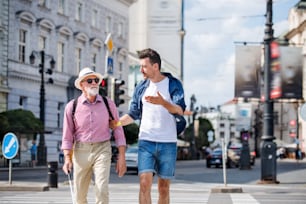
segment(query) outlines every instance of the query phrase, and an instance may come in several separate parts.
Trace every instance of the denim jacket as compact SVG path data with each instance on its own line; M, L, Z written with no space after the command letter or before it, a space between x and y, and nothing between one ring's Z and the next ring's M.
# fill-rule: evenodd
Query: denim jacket
M149 85L150 80L144 80L137 85L135 89L130 107L128 115L135 120L141 120L142 110L142 98L144 94L146 89ZM184 91L181 82L170 74L171 73L161 73L164 75L169 78L169 91L171 98L173 102L181 107L184 112L186 107L186 106L184 98Z

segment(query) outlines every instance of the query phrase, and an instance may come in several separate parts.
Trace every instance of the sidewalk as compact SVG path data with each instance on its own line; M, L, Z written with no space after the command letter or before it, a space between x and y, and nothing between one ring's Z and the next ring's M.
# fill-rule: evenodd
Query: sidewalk
M184 177L179 180L174 180L173 183L180 184L184 183L187 184L193 184L198 183L198 185L209 187L212 193L237 193L244 192L246 188L254 187L255 189L258 187L300 188L306 188L306 177L305 179L306 171L306 159L297 161L292 159L285 159L278 161L293 168L298 167L297 170L291 171L281 170L277 170L277 179L281 182L278 184L258 184L258 181L254 181L249 183L233 184L229 183L225 186L224 184L220 183L195 182L184 180ZM0 180L0 191L49 191L48 181L39 181L35 182L21 181L13 181L10 185L8 180ZM39 166L37 167L14 167L13 172L16 173L20 173L24 170L39 171L46 170L46 178L48 175L48 166ZM67 183L59 181L58 183L59 187L62 186L68 185ZM238 172L239 175L248 174L248 172L242 169L242 172ZM0 168L0 172L8 172L8 168ZM58 171L59 177L62 176L61 167L59 167ZM257 163L259 169L260 167L260 163ZM258 178L260 178L260 174L259 172ZM198 163L200 161L193 161ZM192 161L188 161L192 163Z

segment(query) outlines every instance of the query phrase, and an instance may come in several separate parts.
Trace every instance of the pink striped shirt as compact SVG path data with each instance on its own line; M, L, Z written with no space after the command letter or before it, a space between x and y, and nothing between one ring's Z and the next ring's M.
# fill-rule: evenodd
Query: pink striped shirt
M89 103L83 93L78 99L78 103L75 112L75 121L73 122L72 116L73 100L68 103L65 108L64 117L63 130L62 145L61 149L72 149L74 142L78 142L91 143L101 142L110 140L111 136L109 126L109 121L110 117L106 106L101 96L99 94L94 103ZM117 146L126 146L126 141L122 126L115 128L114 133L115 141ZM114 102L107 97L110 109L115 119L115 120L119 120L118 112Z

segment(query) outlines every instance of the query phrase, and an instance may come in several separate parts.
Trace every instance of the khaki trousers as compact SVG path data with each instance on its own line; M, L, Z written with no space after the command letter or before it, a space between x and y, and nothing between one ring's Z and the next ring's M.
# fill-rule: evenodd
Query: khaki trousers
M96 204L109 204L109 190L108 188L110 172L111 160L111 145L109 140L105 142L93 143L83 143L77 142L74 147L73 158L74 184L74 189L76 204L87 204L87 195L92 176L94 173L95 185L95 192Z

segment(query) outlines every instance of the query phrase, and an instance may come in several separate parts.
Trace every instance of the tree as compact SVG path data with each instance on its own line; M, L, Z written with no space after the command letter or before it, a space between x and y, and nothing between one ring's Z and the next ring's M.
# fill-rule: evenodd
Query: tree
M9 110L5 112L0 113L0 118L1 124L0 122L1 128L1 140L3 140L4 135L8 132L12 132L16 134L24 134L30 137L37 134L38 133L43 131L43 125L41 121L37 118L34 115L31 111L20 109L15 109L13 110Z
M214 131L213 127L211 123L208 119L199 117L201 118L198 118L199 122L199 133L198 137L195 137L195 144L197 149L199 150L204 146L209 146L208 138L207 133L210 130ZM184 133L184 139L187 141L191 141L193 132L194 125L192 122L186 129Z

